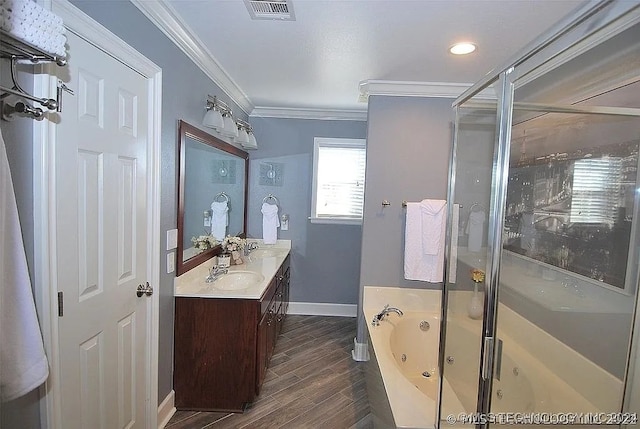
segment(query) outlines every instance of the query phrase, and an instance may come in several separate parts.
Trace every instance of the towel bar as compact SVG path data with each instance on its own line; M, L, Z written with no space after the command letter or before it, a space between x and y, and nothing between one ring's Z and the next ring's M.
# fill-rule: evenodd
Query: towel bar
M405 207L406 209L407 205L407 201L403 201L402 203L402 207ZM459 208L463 208L463 205L462 204L458 204Z

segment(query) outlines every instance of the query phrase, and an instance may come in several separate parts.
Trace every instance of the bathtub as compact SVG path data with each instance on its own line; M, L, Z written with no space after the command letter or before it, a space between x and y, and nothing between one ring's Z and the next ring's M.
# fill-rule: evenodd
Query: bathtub
M438 366L440 320L440 291L397 288L365 287L363 309L368 328L368 349L370 357L366 371L367 388L375 428L399 428L426 429L435 427L436 413L439 383ZM387 304L401 309L405 315L401 317L394 313L386 315L377 327L371 325L372 318Z
M375 428L399 428L428 429L436 427L439 376L438 367L440 315L440 291L397 288L365 287L363 309L368 328L368 348L370 359L366 371L367 388ZM621 382L500 303L499 312L505 326L513 327L517 331L512 333L499 330L498 336L503 342L500 380L494 378L492 393L492 412L546 413L614 411L613 405L604 402L623 386ZM455 313L455 301L459 299L466 303L471 293L461 292L459 296L450 296L453 311L449 312L446 355L452 358L444 366L442 417L474 412L476 407L480 349L481 321L469 319L464 312ZM401 309L405 315L389 314L376 326L371 325L372 319L387 304ZM578 392L585 392L579 384L585 382L584 374L589 374L593 385L589 390L603 398L587 397ZM560 371L553 365L570 363L576 374L575 380L561 378L559 374L566 378L571 371ZM532 344L543 346L538 353L530 348ZM559 362L547 360L546 356L555 356ZM451 427L448 423L440 427Z

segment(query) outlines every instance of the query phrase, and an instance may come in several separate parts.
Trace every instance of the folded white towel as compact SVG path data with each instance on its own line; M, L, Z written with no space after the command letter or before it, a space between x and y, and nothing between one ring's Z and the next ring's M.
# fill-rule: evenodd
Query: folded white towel
M442 282L444 270L444 240L446 215L437 217L438 223L436 227L429 226L429 219L433 221L433 208L440 206L440 210L445 211L446 201L440 200L424 200L419 203L407 203L405 233L404 279L434 282ZM425 254L424 248L431 250L434 240L439 244L436 254ZM425 229L432 234L425 236L422 225L428 225ZM423 220L423 216L428 218Z
M36 312L24 250L15 197L4 142L0 133L0 269L2 281L0 285L0 401L7 401L22 396L45 382L48 376L48 364L44 349Z
M277 229L280 225L278 213L278 206L274 204L274 205L263 203L262 206L261 211L263 215L263 238L264 244L275 244L277 241Z
M211 233L218 241L222 241L226 236L226 232L228 224L228 206L226 201L221 202L213 202L211 205L212 214L211 223Z
M48 53L66 57L66 52L65 45L66 39L61 39L65 31L62 19L31 0L0 0L0 28L20 40L29 43L42 50Z

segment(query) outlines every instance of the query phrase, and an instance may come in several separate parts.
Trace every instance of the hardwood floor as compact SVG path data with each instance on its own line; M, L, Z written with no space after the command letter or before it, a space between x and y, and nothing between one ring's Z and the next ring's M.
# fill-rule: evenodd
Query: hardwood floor
M266 429L270 428L295 429L316 428L339 429L371 429L372 425L364 378L364 363L353 362L351 355L356 329L356 318L288 315L274 352L260 396L243 414L233 414L209 412L177 411L165 428L172 429L210 429L245 428Z

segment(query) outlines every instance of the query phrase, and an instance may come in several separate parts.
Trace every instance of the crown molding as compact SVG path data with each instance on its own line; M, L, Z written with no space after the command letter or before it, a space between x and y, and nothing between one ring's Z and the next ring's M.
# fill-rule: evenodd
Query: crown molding
M474 84L466 83L428 82L394 81L380 80L364 80L359 83L360 94L359 101L366 102L371 95L392 96L422 97L441 98L448 98L455 99ZM480 92L477 97L479 99L495 99L496 95L491 87Z
M221 88L224 93L248 115L254 107L246 94L214 58L205 45L183 21L172 6L164 0L149 1L145 0L130 0L134 5L181 50L216 84Z
M367 109L323 109L301 108L277 107L255 107L249 117L261 117L278 118L299 119L330 120L367 121Z

